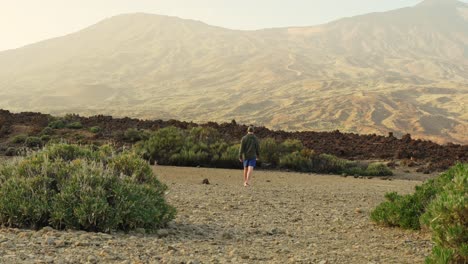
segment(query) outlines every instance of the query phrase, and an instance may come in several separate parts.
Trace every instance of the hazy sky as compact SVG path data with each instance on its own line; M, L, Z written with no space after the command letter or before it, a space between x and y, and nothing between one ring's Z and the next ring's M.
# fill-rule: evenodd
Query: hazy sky
M315 25L331 21L338 18L378 11L384 11L414 5L422 0L0 0L0 50L15 48L38 41L67 34L81 29L108 17L123 13L142 12L170 15L204 21L209 24L235 29L255 29L277 27Z

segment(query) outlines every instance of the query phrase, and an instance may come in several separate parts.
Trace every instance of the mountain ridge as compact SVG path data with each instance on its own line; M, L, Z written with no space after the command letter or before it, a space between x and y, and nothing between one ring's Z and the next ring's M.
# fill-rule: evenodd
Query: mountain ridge
M299 130L305 129L387 134L391 130L441 142L467 143L468 115L466 107L468 80L468 24L459 13L459 5L448 4L450 13L440 13L439 8L429 7L438 13L432 14L427 7L433 0L412 7L342 19L318 26L281 28L247 31L226 29L191 20L142 13L121 15L106 19L94 25L69 35L11 51L0 52L0 107L15 111L30 110L59 114L70 112L90 115L99 113L142 118L168 118L201 122L210 120L219 121L235 119L245 123L255 123L276 129Z

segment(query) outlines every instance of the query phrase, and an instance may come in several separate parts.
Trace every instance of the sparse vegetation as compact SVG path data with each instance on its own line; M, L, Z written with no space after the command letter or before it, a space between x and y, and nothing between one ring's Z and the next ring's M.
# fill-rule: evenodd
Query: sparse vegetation
M94 127L89 128L89 130L91 133L95 133L96 134L101 132L102 131L101 127L97 126L92 126Z
M206 166L226 168L239 168L241 165L238 160L238 145L234 146L225 141L216 129L198 127L186 130L173 127L168 127L159 130L148 137L148 139L141 142L136 145L137 151L146 159L165 165L188 166ZM378 163L369 165L340 159L334 156L324 154L318 155L312 150L305 148L299 140L286 140L282 142L276 142L273 138L269 138L260 141L261 147L261 164L268 168L277 168L303 172L332 173L339 174L344 173L368 176L380 176L393 175L386 165Z
M28 137L25 141L25 143L26 147L33 148L38 148L42 146L42 142L41 138L37 137Z
M5 156L16 156L18 154L16 149L12 147L8 147L10 148L7 148L5 152Z
M82 129L83 127L83 125L79 122L70 122L72 123L68 123L66 126L67 128L72 129Z
M84 127L83 126L79 120L77 115L69 114L68 114L64 117L54 117L49 120L51 120L48 125L49 128L56 129L61 129L65 128L74 129L81 129ZM53 133L53 131L48 133L50 134L49 135Z
M77 229L91 231L107 232L113 230L127 230L138 228L154 229L163 226L174 217L175 210L165 202L164 193L166 186L159 182L146 162L133 153L127 152L116 154L108 145L97 149L65 144L47 146L44 150L30 154L20 161L13 161L5 163L0 166L0 223L5 226L27 228L38 228L48 225L58 229Z
M54 131L52 127L46 127L41 131L40 135L47 135L49 136L54 134Z
M15 136L14 136L11 141L16 144L21 144L25 142L28 137L28 136L24 134L20 134Z
M62 119L56 119L49 122L48 127L52 128L53 129L61 129L65 128L66 124Z
M125 131L124 136L123 136L125 141L133 143L143 140L145 140L149 138L149 134L147 131L135 129L134 128L130 128Z

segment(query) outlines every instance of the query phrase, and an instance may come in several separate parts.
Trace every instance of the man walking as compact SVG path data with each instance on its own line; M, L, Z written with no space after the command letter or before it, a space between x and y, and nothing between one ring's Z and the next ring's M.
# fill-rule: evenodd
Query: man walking
M241 141L241 144L239 152L239 158L240 162L243 162L244 170L244 185L245 187L249 186L249 181L251 177L254 168L259 157L259 151L260 151L258 139L254 134L254 126L249 126L247 130L248 134L243 137Z

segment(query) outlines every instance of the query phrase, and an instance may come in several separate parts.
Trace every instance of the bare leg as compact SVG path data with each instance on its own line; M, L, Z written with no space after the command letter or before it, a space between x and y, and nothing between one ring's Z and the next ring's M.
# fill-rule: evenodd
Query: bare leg
M244 167L244 173L243 171L244 181L244 186L247 186L247 179L248 167Z
M254 169L254 167L253 166L249 166L247 170L247 172L246 181L245 181L247 185L249 185L249 181L251 177L252 173Z

